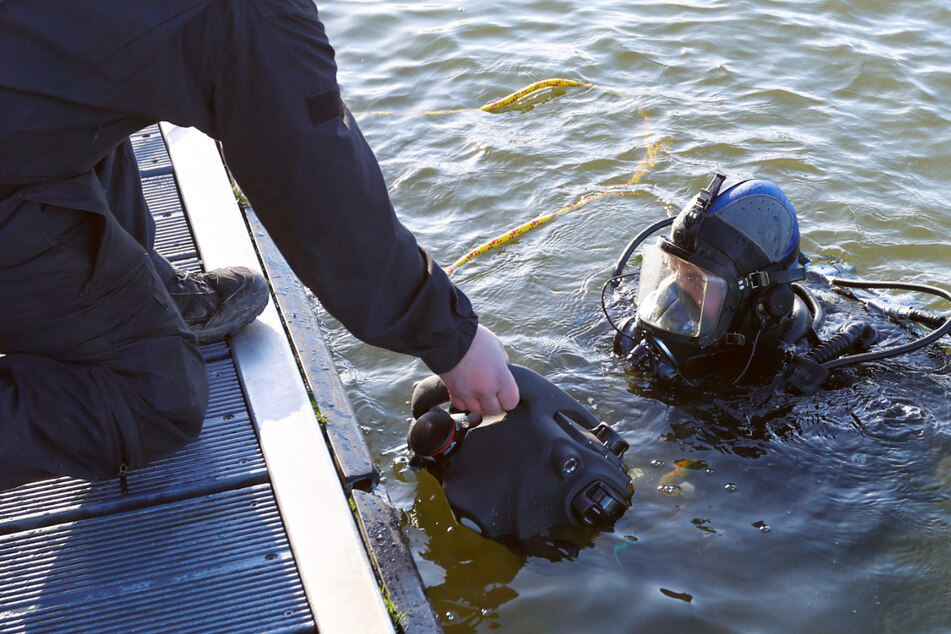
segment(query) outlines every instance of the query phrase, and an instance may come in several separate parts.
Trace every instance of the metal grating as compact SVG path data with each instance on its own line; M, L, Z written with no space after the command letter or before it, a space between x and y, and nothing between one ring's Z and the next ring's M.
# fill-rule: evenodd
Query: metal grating
M171 214L183 214L182 205L173 174L166 174L143 178L142 181L151 213L157 218L166 217Z
M198 254L190 234L188 226L183 214L178 214L156 219L157 233L155 244L156 250L164 255L170 262L176 262L190 258L197 259Z
M186 632L297 632L314 630L309 610L270 488L263 485L163 506L0 537L0 559L8 563L0 569L0 632Z
M140 170L147 171L167 168L171 168L171 163L159 126L156 124L144 129L132 136L131 140Z
M174 175L161 175L143 179L143 186L150 209L156 224L156 234L155 247L157 251L173 262L187 258L197 258L197 248L192 237L176 188Z
M155 249L178 267L193 272L200 272L200 265L196 267L193 261L198 259L198 252L185 215L165 143L158 126L154 125L131 137L133 149L142 174L142 185L152 215L156 224L156 234Z

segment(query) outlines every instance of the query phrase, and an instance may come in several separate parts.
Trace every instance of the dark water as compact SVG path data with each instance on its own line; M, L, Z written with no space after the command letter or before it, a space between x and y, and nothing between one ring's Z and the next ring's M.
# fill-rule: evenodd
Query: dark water
M482 242L531 219L614 187L629 194L604 196L464 265L454 275L488 325L506 340L512 360L544 374L613 425L632 446L624 459L635 478L635 505L609 533L569 560L526 559L455 524L435 480L407 469L403 452L412 384L427 375L419 362L359 344L328 318L329 339L392 500L406 512L405 532L448 632L828 631L927 632L951 630L951 358L947 345L837 373L829 387L810 397L794 397L750 386L723 394L662 388L628 372L611 353L612 335L600 312L599 292L622 248L641 227L678 210L714 171L777 181L798 209L805 251L818 263L836 262L858 277L932 283L950 289L951 265L951 9L939 1L581 2L566 0L444 3L329 2L318 5L337 53L343 92L380 159L397 211L439 261L446 266ZM475 109L533 82L558 76L595 84L536 92L522 104L489 113ZM860 304L829 295L831 326L846 318L835 311L865 315ZM907 341L914 334L871 316L889 343ZM948 310L939 300L893 295L932 309ZM421 114L442 109L469 109L456 114ZM678 486L676 497L658 490L659 485Z

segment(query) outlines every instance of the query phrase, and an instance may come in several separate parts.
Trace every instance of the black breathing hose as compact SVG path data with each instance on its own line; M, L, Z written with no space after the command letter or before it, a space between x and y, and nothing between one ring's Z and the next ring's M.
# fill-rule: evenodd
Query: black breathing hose
M947 317L937 312L906 306L896 306L885 304L875 300L871 300L866 303L870 307L880 311L887 316L900 320L905 319L919 323L934 329L939 328L944 322Z
M811 292L804 286L793 281L790 285L796 295L800 297L805 302L810 313L813 317L811 326L813 333L817 335L825 319L825 312L821 305Z
M639 244L651 234L673 223L676 217L668 217L654 223L646 228L637 235L627 246L615 265L614 271L611 277L613 281L611 286L616 286L619 280L615 279L620 277L629 259Z
M808 353L806 357L820 364L824 364L841 356L858 345L863 345L875 336L875 331L869 324L858 321L848 323L827 341L822 343Z
M624 332L613 320L608 311L605 298L605 293L608 288L615 289L622 279L636 275L623 273L628 261L636 248L651 234L673 223L676 217L668 217L654 223L635 236L627 246L615 265L613 274L603 285L601 291L601 309L611 327L617 332L631 339L630 334Z
M838 359L820 362L823 367L829 370L843 366L897 356L915 351L932 343L941 338L951 330L951 316L945 318L940 326L929 334L909 343L896 346L878 351L846 356ZM882 282L850 279L834 277L829 280L831 284L850 288L907 290L935 295L951 301L951 293L942 289L932 286L898 282Z

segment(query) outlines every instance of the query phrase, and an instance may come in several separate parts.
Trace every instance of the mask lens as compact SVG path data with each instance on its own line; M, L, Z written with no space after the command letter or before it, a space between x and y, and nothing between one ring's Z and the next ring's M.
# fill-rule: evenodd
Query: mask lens
M645 246L641 268L638 293L638 317L647 324L674 334L696 337L708 334L716 329L727 290L727 284L722 278L698 266L666 252L656 245Z

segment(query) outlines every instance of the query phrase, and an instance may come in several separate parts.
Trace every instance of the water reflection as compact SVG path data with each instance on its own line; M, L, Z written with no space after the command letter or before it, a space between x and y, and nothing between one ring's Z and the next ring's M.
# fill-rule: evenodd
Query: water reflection
M452 632L474 632L483 621L491 628L491 621L498 618L498 607L518 597L518 592L509 586L525 563L525 557L516 551L480 536L456 523L443 493L434 477L424 472L419 472L417 497L412 509L413 523L425 528L427 541L425 547L418 555L423 559L435 563L444 573L443 582L428 586L428 593L436 610L451 628Z

